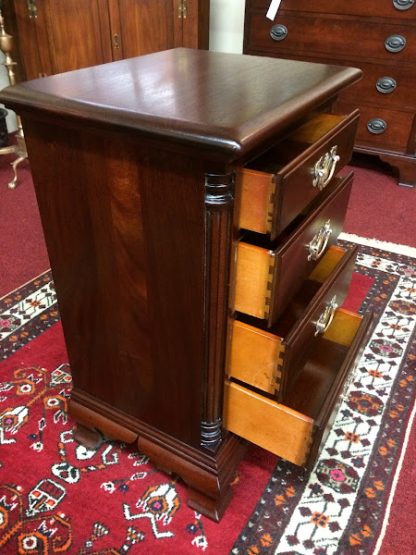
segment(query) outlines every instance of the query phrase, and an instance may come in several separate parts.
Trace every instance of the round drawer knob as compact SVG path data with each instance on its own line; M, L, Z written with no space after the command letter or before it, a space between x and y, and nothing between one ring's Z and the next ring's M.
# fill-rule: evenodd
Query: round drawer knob
M369 132L376 135L381 134L385 132L387 128L387 124L386 121L380 118L376 118L369 120L367 124L367 128Z
M395 79L391 77L381 77L377 80L376 87L377 91L383 94L390 94L396 89L397 83Z
M385 47L387 51L394 53L400 52L401 51L405 48L406 44L406 39L404 36L400 35L390 35L385 41Z
M272 27L270 31L270 35L273 40L278 41L284 40L287 36L288 34L288 30L286 26L282 24L277 24Z
M398 10L403 11L410 9L414 4L416 0L393 0L393 4L394 8Z

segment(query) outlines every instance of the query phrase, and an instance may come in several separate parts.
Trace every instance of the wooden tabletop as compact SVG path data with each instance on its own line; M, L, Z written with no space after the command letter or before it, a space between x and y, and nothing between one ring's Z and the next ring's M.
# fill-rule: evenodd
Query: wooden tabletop
M321 104L347 85L357 81L362 73L357 69L288 60L180 48L83 69L19 84L0 91L0 100L22 114L38 111L84 119L102 124L126 127L156 138L169 138L219 151L228 158L236 158L269 139L272 135Z

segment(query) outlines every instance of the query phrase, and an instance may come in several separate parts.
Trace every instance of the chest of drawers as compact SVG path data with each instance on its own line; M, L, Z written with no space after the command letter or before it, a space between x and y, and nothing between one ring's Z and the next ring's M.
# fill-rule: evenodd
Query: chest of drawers
M416 98L414 94L416 71L414 61L416 54L416 8L414 0L372 0L365 2L354 0L349 2L322 0L311 2L304 0L283 0L274 22L265 17L271 1L265 0L247 0L246 7L244 53L255 54L346 65L360 68L363 72L363 79L353 87L342 93L333 110L338 113L346 113L354 107L360 107L361 117L357 134L355 150L376 155L397 169L401 185L416 186Z
M69 411L77 423L76 439L92 446L102 435L137 444L157 465L180 476L188 486L190 507L219 520L230 498L232 476L249 440L302 466L314 461L365 337L368 321L342 309L356 254L334 244L345 214L352 176L337 177L338 170L350 160L358 113L334 116L329 109L339 93L361 77L357 69L183 49L177 49L24 83L1 92L2 100L22 115L39 206L50 257L74 383Z

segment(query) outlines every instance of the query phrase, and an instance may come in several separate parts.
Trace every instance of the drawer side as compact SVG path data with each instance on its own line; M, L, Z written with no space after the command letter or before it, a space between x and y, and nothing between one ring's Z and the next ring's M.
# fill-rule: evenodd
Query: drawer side
M235 320L231 326L231 331L230 352L227 372L228 376L241 381L268 393L273 394L277 393L280 388L282 359L284 355L284 348L281 338L273 334L242 322Z
M306 460L312 438L313 426L313 420L285 406L274 402L233 382L226 382L225 389L224 424L226 429L298 465L303 465Z

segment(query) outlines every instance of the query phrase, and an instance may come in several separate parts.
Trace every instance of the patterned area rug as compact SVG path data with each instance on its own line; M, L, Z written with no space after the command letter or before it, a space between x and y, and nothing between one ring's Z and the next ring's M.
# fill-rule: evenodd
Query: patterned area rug
M308 477L303 470L253 447L241 465L233 485L234 497L222 521L218 525L186 507L186 489L172 477L160 472L141 454L121 443L106 441L96 450L85 449L74 442L71 422L65 414L71 381L51 276L48 272L0 300L0 340L2 361L0 370L0 553L10 555L63 553L85 555L96 554L171 553L190 554L199 552L237 555L371 553L378 537L414 396L416 384L416 274L415 259L361 246L357 262L354 288L362 287L365 295L359 311L373 310L377 316L377 325L358 365L352 383L318 462Z

